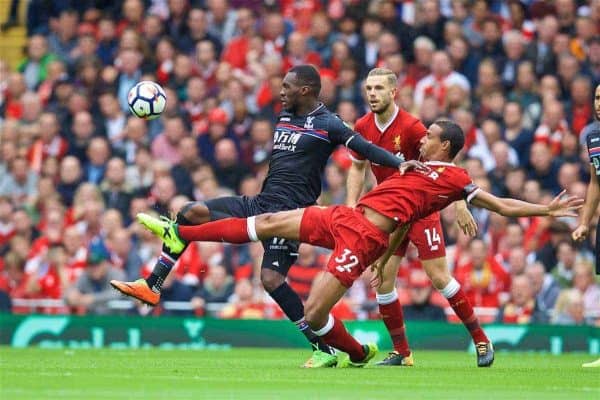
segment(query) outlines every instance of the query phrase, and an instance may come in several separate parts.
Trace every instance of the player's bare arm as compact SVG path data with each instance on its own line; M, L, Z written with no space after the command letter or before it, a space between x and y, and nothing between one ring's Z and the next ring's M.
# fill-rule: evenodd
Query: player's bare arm
M346 187L347 188L346 205L351 206L355 205L363 190L368 161L364 160L365 161L353 161L348 173Z
M376 274L371 283L372 287L379 288L383 281L383 271L392 255L393 255L398 247L403 241L405 236L410 228L410 224L405 224L400 226L390 235L389 244L384 254L371 266L371 270Z
M454 202L456 215L456 220L459 227L463 232L465 234L472 237L476 236L477 232L477 225L475 220L468 208L466 201L465 200Z
M537 216L570 217L577 217L576 211L582 207L584 200L574 196L565 196L565 190L556 196L548 205L534 204L519 200L506 198L500 198L480 189L475 193L471 202L474 206L487 209L508 217Z
M600 202L600 187L596 173L595 167L591 163L590 170L590 181L587 190L586 199L580 214L579 223L578 227L573 231L572 236L573 240L577 241L581 241L585 240L589 233L589 227L592 218Z

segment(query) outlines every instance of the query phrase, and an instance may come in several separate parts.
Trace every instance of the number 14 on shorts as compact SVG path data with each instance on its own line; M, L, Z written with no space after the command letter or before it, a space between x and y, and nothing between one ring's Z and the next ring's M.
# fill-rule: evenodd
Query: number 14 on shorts
M352 268L358 265L359 261L356 255L354 255L350 249L345 248L342 254L338 256L334 259L337 264L336 270L340 272L346 272L350 273Z
M424 232L426 236L427 242L432 252L433 251L437 251L441 242L441 238L439 234L434 227L430 229L425 229Z

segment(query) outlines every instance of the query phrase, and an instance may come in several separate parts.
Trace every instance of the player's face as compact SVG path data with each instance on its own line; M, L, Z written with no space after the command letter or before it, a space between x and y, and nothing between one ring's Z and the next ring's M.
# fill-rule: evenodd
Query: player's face
M280 93L280 99L283 109L287 111L292 112L296 109L300 97L308 88L304 86L299 85L295 73L291 72L286 74L282 82Z
M596 88L594 98L594 107L596 118L596 119L600 121L600 86L599 84Z
M393 106L394 96L395 98L396 89L389 81L388 76L371 76L366 78L365 87L367 101L372 112L378 114L386 111Z
M425 160L430 161L436 160L436 155L439 154L442 148L442 143L440 137L442 132L442 128L435 124L432 124L428 129L426 135L421 139L420 143L421 145L419 150L422 158Z

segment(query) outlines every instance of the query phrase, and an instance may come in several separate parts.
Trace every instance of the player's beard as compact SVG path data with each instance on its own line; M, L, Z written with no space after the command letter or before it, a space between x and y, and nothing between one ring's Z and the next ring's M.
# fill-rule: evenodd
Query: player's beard
M383 114L387 112L392 106L392 101L385 103L381 101L375 105L376 108L371 107L372 112L376 114Z

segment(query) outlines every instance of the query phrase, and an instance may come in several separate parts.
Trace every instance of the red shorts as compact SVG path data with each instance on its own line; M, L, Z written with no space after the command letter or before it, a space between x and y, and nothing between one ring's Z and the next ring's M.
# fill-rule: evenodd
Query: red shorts
M439 212L434 212L428 216L417 221L412 224L404 241L398 247L394 254L404 258L409 241L417 247L420 260L428 260L443 257L445 257L445 245Z
M307 208L303 215L300 230L300 241L334 250L327 265L327 270L332 274L346 287L350 287L361 274L368 267L382 255L388 245L389 235L380 230L364 217L360 211L346 206L339 206L323 207L313 206Z

